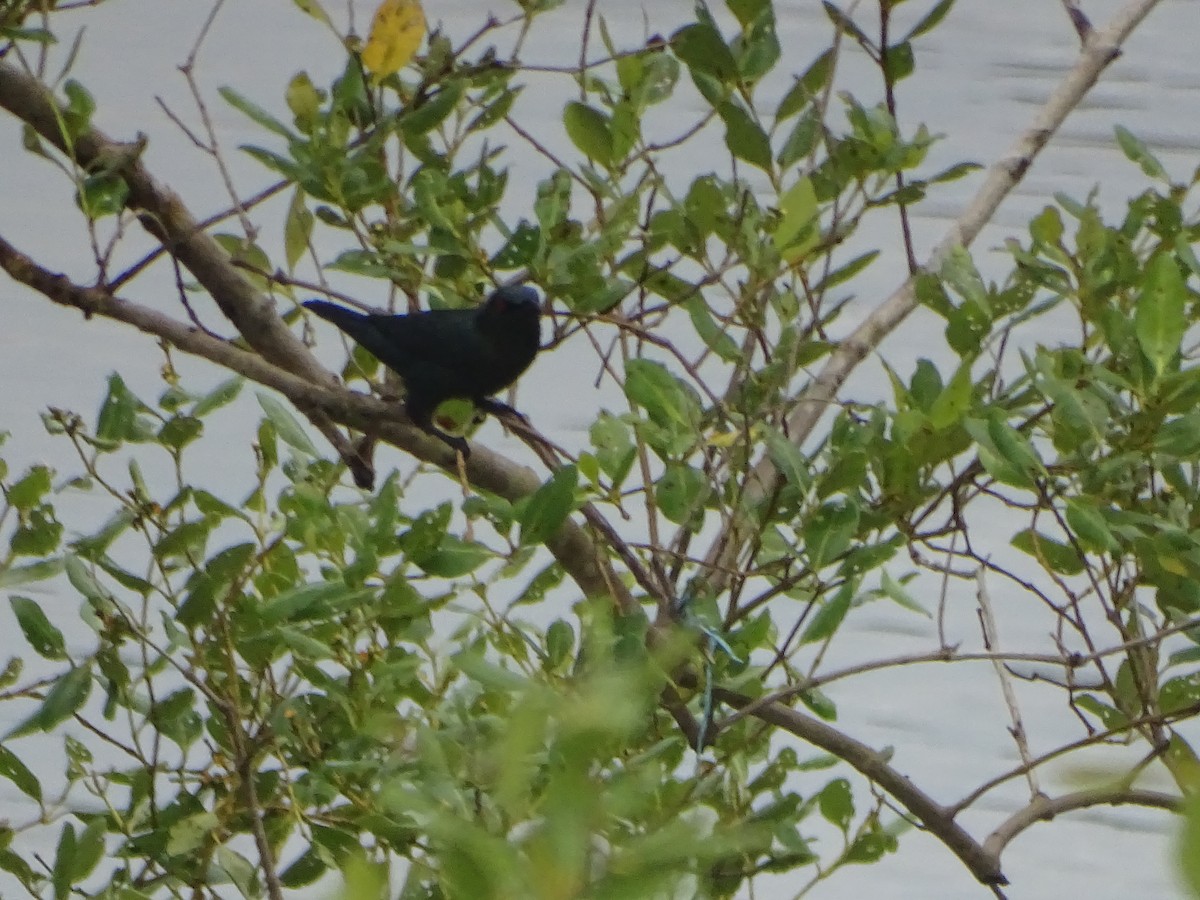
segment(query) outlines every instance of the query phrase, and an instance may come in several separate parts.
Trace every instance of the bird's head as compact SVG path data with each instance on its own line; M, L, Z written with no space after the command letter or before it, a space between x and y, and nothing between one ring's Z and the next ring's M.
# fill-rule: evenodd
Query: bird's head
M491 294L479 311L479 322L484 328L495 327L507 328L517 323L527 323L536 322L541 312L541 299L537 289L524 285L513 285L499 288Z
M485 305L490 314L503 315L513 312L528 314L532 311L540 312L541 301L537 290L531 287L523 285L500 287L490 295Z

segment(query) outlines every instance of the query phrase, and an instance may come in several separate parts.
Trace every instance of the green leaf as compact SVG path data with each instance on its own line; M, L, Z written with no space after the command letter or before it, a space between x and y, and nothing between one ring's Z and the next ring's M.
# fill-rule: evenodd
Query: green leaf
M457 107L466 88L463 80L457 79L442 83L442 88L431 98L411 112L405 112L400 121L400 125L406 135L412 137L424 134L441 124Z
M883 594L905 608L923 615L928 618L932 618L931 614L909 593L902 583L893 578L885 568L881 572L881 590Z
M853 21L849 16L828 0L823 0L822 4L827 16L837 29L851 38L863 48L873 48L874 44L868 37Z
M771 8L770 0L727 0L727 6L737 19L743 28L750 26L764 11Z
M1084 563L1074 548L1044 535L1033 529L1025 529L1017 534L1010 542L1013 546L1035 558L1050 571L1066 575L1076 575L1083 571Z
M91 118L96 108L95 100L87 89L79 82L74 79L68 79L64 85L64 93L68 101L63 111L63 121L71 137L78 137L90 128Z
M631 469L636 453L629 427L625 422L604 410L595 420L591 426L589 432L591 442L596 451L596 458L600 467L612 481L615 487L619 487Z
M90 693L93 678L90 664L72 668L57 680L46 695L40 707L28 718L9 732L6 739L22 736L39 731L48 732L78 711Z
M575 465L568 465L555 472L552 477L520 505L518 520L521 525L521 543L525 546L544 543L557 532L573 508L578 474Z
M284 888L295 889L305 887L313 883L325 873L330 866L321 858L322 854L319 848L311 847L280 873L280 881Z
M0 570L0 588L11 588L48 579L62 572L63 568L63 560L61 556L50 559L42 560L18 566L11 566Z
M708 479L701 471L683 463L669 462L663 475L655 485L654 494L659 510L672 522L682 525L700 522L704 503L711 489Z
M494 558L495 554L488 548L481 544L463 541L455 536L446 534L436 550L413 557L413 562L427 574L437 577L456 578L470 573L480 565Z
M265 110L228 86L223 86L218 89L218 93L232 106L237 109L264 128L277 134L289 140L299 140L299 136L293 132L290 128Z
M567 661L575 645L575 631L569 623L561 619L556 619L547 629L545 638L546 658L545 665L548 671L553 671Z
M71 585L85 597L89 600L103 604L109 602L111 598L109 594L92 575L91 571L81 558L75 555L68 555L64 561L64 568Z
M824 505L808 518L803 527L804 548L814 570L822 568L832 562L848 549L851 540L857 531L860 512L858 506L850 503Z
M1187 326L1185 311L1187 289L1174 258L1167 254L1159 254L1148 265L1142 294L1135 306L1135 327L1138 343L1154 369L1156 376L1161 377L1176 358Z
M690 431L693 435L698 431L700 419L700 408L694 394L688 386L672 374L660 363L642 359L632 359L626 366L625 394L632 403L645 409L652 420L665 428Z
M671 45L675 54L692 72L707 75L725 84L735 83L738 77L738 67L733 55L718 31L708 23L693 23L678 30L671 38Z
M73 826L68 822L63 822L51 874L55 900L67 900L71 892L73 868L73 863L76 852L76 836Z
M120 376L114 373L108 378L108 392L99 414L95 433L98 440L115 444L127 441L136 441L145 440L147 436L137 419L138 413L146 409L145 405L128 389Z
M25 519L11 536L10 547L13 556L24 555L43 557L55 552L59 546L64 526L55 518L53 508L46 506L35 508L26 514Z
M844 833L848 832L854 816L853 794L849 782L843 778L838 778L828 783L818 796L818 807L823 818L840 829Z
M858 835L846 852L845 857L846 861L851 863L868 864L878 861L884 855L889 852L894 852L898 845L896 837L879 828Z
M959 423L971 407L972 394L973 388L971 363L964 360L949 383L932 404L929 411L930 422L937 430L943 430Z
M292 0L301 11L317 20L323 24L333 27L332 22L318 0Z
M43 658L58 660L65 659L67 654L63 635L49 620L40 606L32 600L24 597L12 596L10 602L19 626L31 647Z
M124 209L129 193L129 187L124 178L112 173L88 175L80 185L76 198L81 211L90 219L98 219L119 214Z
M592 107L577 101L569 102L563 114L563 121L568 135L577 148L589 158L604 166L610 166L614 160L614 148L612 123L608 116Z
M43 797L41 787L37 778L11 750L0 744L0 777L8 778L23 794L40 803Z
M995 418L985 420L968 418L963 420L963 426L976 443L980 461L989 475L1004 484L1031 490L1037 486L1037 478L1046 476L1045 469L1031 442L1001 419Z
M732 101L721 104L718 113L726 127L725 140L726 146L733 155L767 172L772 170L772 152L769 138L762 128L746 109Z
M185 415L171 417L160 429L158 437L160 443L164 446L178 451L189 444L200 436L203 430L203 424L200 419Z
M223 382L207 394L198 400L192 410L192 415L198 418L202 418L211 412L232 402L239 394L244 383L243 379L238 375Z
M311 133L318 122L323 95L313 84L308 74L302 71L292 77L285 92L285 100L294 117L297 127L307 134Z
M30 468L27 474L9 488L6 499L8 504L19 511L28 511L39 505L51 488L51 471L47 466L37 465Z
M516 693L528 687L529 682L523 675L489 661L476 651L465 651L451 657L454 664L466 677L487 688L492 688L507 693Z
M689 298L683 304L688 313L693 326L707 347L712 350L720 357L729 362L736 362L742 357L737 345L725 329L715 322L703 297L698 294Z
M908 33L903 39L906 43L932 30L943 20L953 5L954 0L940 0Z
M915 67L912 46L906 41L888 47L884 69L884 73L890 83L894 84L911 75Z
M315 218L305 202L305 192L298 186L294 192L284 223L284 243L285 257L289 271L294 271L295 267L308 249L314 226Z
M961 246L956 246L948 253L943 261L939 274L945 283L953 289L963 299L976 305L985 312L988 308L987 289L969 251Z
M274 396L261 392L256 392L256 396L262 409L282 440L293 448L309 458L317 458L320 454L296 418Z
M781 54L776 28L776 22L771 5L754 0L754 3L743 3L742 6L759 6L758 10L749 21L742 20L745 31L734 40L733 49L736 53L740 76L750 83L757 82L775 68Z
M818 207L816 193L810 178L802 177L779 198L779 219L772 236L773 243L786 262L794 262L804 257L818 242L820 235L818 224Z
M515 269L530 265L542 244L542 231L538 226L522 219L508 237L508 241L504 247L493 256L491 262L493 266L499 269Z
M1122 150L1129 159L1139 165L1147 177L1169 184L1170 178L1165 168L1144 143L1124 126L1116 125L1115 132L1117 141Z
M852 602L854 591L852 583L846 582L833 597L824 600L809 623L800 639L801 645L828 640L834 634L843 622Z
M1184 882L1194 897L1200 897L1200 796L1193 795L1185 799L1182 809L1182 820L1179 832L1176 855Z
M224 871L243 896L248 898L261 896L262 892L258 885L258 867L252 863L244 856L225 845L221 845L217 848L215 861L217 866Z
M1082 545L1096 552L1119 552L1121 547L1102 514L1085 498L1073 498L1066 501L1066 519L1076 538Z
M788 482L801 491L806 490L812 483L809 461L798 447L773 425L767 424L763 426L768 455L772 462Z
M367 602L376 594L375 589L369 588L352 589L340 582L318 582L309 584L303 584L281 593L260 607L258 613L264 622L271 624L327 618L343 610L355 607Z
M104 817L98 816L88 823L81 834L77 836L70 864L71 883L77 883L87 878L97 866L104 854L105 846L106 822Z

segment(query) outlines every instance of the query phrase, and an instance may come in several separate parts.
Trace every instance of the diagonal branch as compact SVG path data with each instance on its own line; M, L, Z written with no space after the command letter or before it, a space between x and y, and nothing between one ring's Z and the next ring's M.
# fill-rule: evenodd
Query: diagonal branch
M953 249L970 245L1025 174L1038 154L1097 81L1104 69L1119 55L1119 47L1157 4L1159 0L1129 0L1104 28L1089 33L1079 57L1026 129L1003 157L992 165L981 188L932 252L922 271L935 274ZM910 278L845 339L841 341L815 379L802 394L787 421L787 434L797 446L803 445L829 407L834 404L839 390L856 367L916 308L916 277ZM711 586L719 594L729 586L728 571L735 569L738 557L754 532L753 523L743 515L714 541L706 558ZM768 456L762 458L747 477L747 508L753 508L759 500L771 496L781 483L781 475Z
M154 179L135 152L92 127L70 138L64 128L64 111L56 99L37 79L6 62L0 61L0 106L34 129L41 137L86 170L111 166L129 186L128 207L137 214L140 222L195 277L246 341L262 356L288 370L318 383L332 384L336 382L280 319L270 298L258 291L233 264L229 255L192 216L179 196Z
M316 409L336 421L356 429L369 430L424 461L445 465L448 452L444 444L412 426L396 405L328 382L327 378L317 385L261 358L153 309L115 297L103 289L76 285L64 276L45 270L0 237L0 269L56 303L128 324L181 350L206 359L287 396L296 406ZM611 596L624 611L637 610L638 604L586 531L570 520L546 544L587 596ZM484 447L475 448L465 466L470 483L515 502L540 487L539 477L533 472Z
M753 713L757 718L792 734L838 757L888 793L960 859L965 866L981 883L995 886L1009 883L1001 870L998 850L994 851L980 844L954 820L953 811L938 803L890 765L884 755L815 718L780 704L769 704ZM714 697L736 708L748 706L753 702L751 697L717 687Z
M101 290L81 287L41 268L7 244L3 244L9 273L57 302L128 322L189 352L204 356L284 393L303 411L339 452L360 485L371 476L369 467L333 424L333 420L379 436L423 459L453 471L453 457L398 417L396 409L345 390L278 317L273 301L255 288L236 267L226 252L194 219L178 195L157 182L141 162L140 155L93 128L68 138L62 106L37 79L0 59L0 107L31 126L42 137L85 169L111 166L129 185L128 207L139 213L139 221L202 285L247 342L262 358L237 353L236 349L172 319L118 299ZM598 543L576 524L569 521L546 544L587 596L609 596L624 613L640 612L640 607ZM473 484L515 501L541 486L534 472L481 447L467 465L467 477ZM682 706L671 711L685 731L695 726ZM590 505L584 512L594 525L602 517ZM642 584L657 600L660 592ZM629 552L623 542L615 549Z

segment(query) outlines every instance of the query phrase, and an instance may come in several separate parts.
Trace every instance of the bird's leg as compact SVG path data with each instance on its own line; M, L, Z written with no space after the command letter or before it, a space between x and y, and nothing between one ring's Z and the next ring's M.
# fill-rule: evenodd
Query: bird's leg
M444 432L431 423L425 426L421 426L425 432L441 440L465 460L470 458L471 452L469 446L464 438Z
M416 400L410 395L406 400L406 407L407 415L415 426L442 441L465 460L470 457L470 449L465 439L460 436L451 435L443 431L434 424L432 418L434 407L427 403L423 403Z
M523 422L528 422L527 418L521 413L511 406L507 404L489 397L481 397L472 399L477 409L487 414L498 416L512 416Z

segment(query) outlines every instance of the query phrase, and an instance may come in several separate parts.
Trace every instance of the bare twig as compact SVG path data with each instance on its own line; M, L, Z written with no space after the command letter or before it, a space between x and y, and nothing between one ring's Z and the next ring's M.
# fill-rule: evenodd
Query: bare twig
M1026 767L1026 775L1033 798L1041 795L1037 774L1033 766L1028 741L1016 696L1006 666L998 659L993 659L993 665L1012 724L1009 730L1017 746L1020 758ZM977 597L985 647L992 652L998 652L998 631L987 587L985 570L981 567L977 575Z

